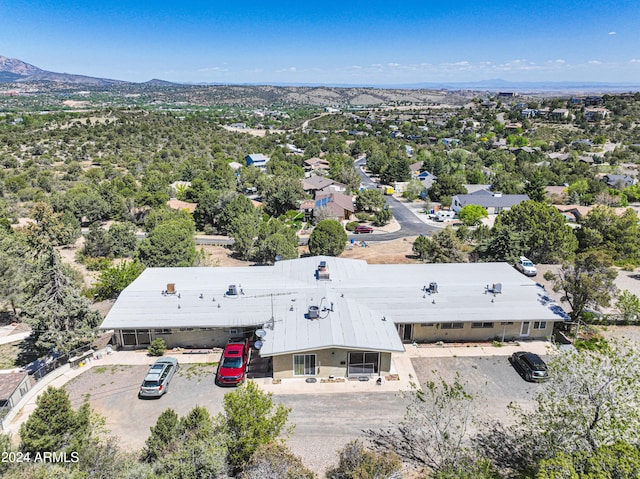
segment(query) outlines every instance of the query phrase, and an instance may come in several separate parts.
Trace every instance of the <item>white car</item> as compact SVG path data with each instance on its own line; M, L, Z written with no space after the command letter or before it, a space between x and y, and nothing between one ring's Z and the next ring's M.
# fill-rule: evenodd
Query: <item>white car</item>
M525 257L521 256L515 266L515 268L526 276L533 277L537 275L537 270L535 266L532 261Z

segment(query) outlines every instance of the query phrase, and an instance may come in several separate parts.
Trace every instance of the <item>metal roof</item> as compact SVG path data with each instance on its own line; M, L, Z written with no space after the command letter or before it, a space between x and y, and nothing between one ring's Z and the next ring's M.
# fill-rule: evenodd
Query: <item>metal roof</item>
M168 268L148 268L124 290L101 325L101 329L138 329L235 327L268 325L267 331L272 340L265 341L262 354L267 355L332 347L394 351L402 351L402 346L393 323L491 322L496 321L558 321L566 319L564 313L536 283L522 275L506 263L369 265L365 261L321 256L282 261L272 266ZM317 269L320 261L327 261L330 280L317 279ZM307 319L308 306L320 307L320 319ZM234 297L225 294L232 283L237 286L238 295ZM431 294L427 288L432 281L438 284L438 292ZM494 283L501 283L501 293L495 295L491 292ZM169 283L175 284L175 294L165 294Z

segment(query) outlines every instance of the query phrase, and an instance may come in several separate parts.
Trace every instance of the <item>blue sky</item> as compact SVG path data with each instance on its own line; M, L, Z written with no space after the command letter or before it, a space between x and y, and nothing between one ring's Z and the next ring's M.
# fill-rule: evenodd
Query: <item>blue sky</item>
M277 1L142 1L0 0L0 55L17 58L48 70L142 82L154 78L180 82L367 84L407 84L425 82L465 82L500 78L511 81L575 81L629 83L640 84L640 0L604 0L593 4L571 0L504 1L496 0L490 2L410 0L401 2L346 0L339 2Z

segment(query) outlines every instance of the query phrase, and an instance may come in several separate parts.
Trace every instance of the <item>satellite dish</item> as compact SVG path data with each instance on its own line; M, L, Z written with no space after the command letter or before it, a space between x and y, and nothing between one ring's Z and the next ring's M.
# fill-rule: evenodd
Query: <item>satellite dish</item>
M266 336L267 332L263 329L257 329L255 332L256 337L260 338L264 338Z
M254 343L254 345L255 349L259 350L261 349L263 345L263 341L259 340Z

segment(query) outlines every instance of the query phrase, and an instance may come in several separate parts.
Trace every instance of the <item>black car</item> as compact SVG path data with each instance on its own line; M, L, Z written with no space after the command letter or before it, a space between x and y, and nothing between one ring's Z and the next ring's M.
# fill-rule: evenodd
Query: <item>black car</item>
M515 369L524 376L527 381L534 382L543 381L548 378L548 374L547 367L544 361L536 354L528 352L520 351L521 352L516 352L511 356L510 360Z

